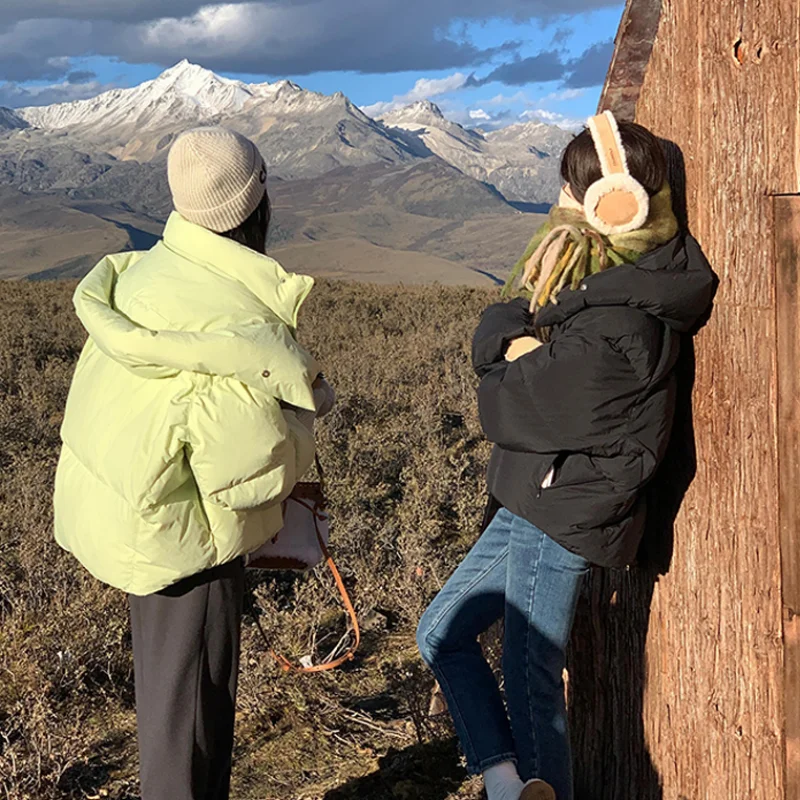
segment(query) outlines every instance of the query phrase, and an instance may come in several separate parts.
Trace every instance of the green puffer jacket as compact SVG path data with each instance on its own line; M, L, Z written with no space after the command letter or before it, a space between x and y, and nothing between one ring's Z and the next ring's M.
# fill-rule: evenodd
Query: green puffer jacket
M311 278L287 274L276 262L172 214L162 241L147 253L127 253L106 257L82 282L75 293L75 308L90 337L79 361L67 403L55 492L55 539L100 580L135 595L151 594L193 574L253 552L282 527L281 503L314 460L314 436L286 406L314 410L313 382L320 368L295 340L298 311L314 284Z

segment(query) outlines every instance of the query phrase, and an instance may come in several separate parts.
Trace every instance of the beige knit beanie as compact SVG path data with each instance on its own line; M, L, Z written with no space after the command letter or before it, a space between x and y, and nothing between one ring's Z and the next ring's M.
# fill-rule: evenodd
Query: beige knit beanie
M175 208L185 219L217 233L224 233L237 227L253 213L262 201L266 190L267 171L265 163L255 144L240 134L222 127L204 127L190 130L180 135L171 148L168 159L168 178Z

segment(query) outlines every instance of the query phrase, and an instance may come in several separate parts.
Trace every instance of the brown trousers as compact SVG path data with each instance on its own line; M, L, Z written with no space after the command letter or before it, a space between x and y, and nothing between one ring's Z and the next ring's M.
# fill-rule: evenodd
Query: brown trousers
M130 596L142 800L229 800L244 583L244 564L240 559L180 582L159 593L143 597Z

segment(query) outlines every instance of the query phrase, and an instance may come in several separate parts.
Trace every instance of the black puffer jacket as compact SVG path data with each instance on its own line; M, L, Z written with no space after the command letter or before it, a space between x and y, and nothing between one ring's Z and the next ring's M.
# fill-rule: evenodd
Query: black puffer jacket
M682 235L633 264L615 267L587 279L580 290L561 293L558 304L545 307L533 320L523 299L492 306L485 313L473 341L473 361L480 380L479 404L482 427L495 446L488 473L489 491L499 504L534 524L566 548L601 566L622 567L634 561L644 528L646 506L643 490L662 460L669 440L675 407L675 367L683 337L706 315L712 300L715 278L696 240ZM515 361L507 362L504 356L509 341L543 327L552 327L551 342ZM552 467L556 471L551 487L541 488Z

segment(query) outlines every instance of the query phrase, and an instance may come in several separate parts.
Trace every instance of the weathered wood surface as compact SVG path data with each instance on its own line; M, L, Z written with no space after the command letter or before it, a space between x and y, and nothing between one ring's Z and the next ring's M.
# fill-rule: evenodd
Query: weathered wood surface
M784 623L784 676L786 760L786 800L800 800L800 401L800 287L797 280L800 267L800 195L774 197L777 324L778 402L779 506L781 542L783 617Z
M571 660L572 716L578 800L795 800L786 773L784 725L797 717L800 698L785 685L783 650L785 584L781 580L781 527L793 524L779 517L779 440L784 480L796 442L778 424L778 312L775 292L786 288L787 273L776 270L776 228L771 195L800 192L800 58L800 4L795 0L663 0L658 33L638 100L637 119L679 147L685 157L688 219L720 278L715 315L697 338L693 413L687 412L678 435L676 481L688 482L696 447L696 474L676 519L671 569L657 581L643 571L595 575L580 612ZM787 419L786 400L800 388L781 383L781 420ZM787 619L787 647L799 634ZM652 0L632 0L630 6L652 6ZM614 92L605 92L605 102L613 107ZM782 363L781 376L793 365Z
M602 104L613 109L618 119L633 120L646 69L649 63L659 23L662 0L628 0L615 42L615 50L602 93Z

